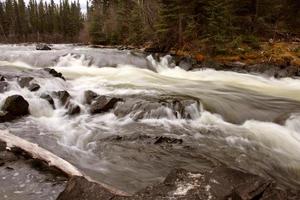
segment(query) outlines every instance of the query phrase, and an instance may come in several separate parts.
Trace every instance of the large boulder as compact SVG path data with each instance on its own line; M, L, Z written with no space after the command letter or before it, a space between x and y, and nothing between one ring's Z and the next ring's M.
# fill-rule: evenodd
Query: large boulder
M48 45L43 43L40 43L36 45L36 50L51 50L51 49Z
M95 101L91 104L90 111L92 114L96 114L100 113L107 112L112 109L114 108L117 103L118 102L122 100L118 98L111 98L103 96L99 96L99 97L95 99Z
M2 108L2 110L0 114L0 122L10 121L15 119L29 114L29 104L22 96L18 95L15 95L7 97Z

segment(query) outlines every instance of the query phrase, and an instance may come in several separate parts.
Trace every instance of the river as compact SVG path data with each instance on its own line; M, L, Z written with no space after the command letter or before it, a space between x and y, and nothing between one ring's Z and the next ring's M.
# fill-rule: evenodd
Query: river
M7 129L12 133L42 146L72 163L89 176L127 192L132 193L161 180L174 168L184 168L190 170L207 169L219 164L224 164L230 167L244 170L259 175L273 178L281 184L294 188L300 187L300 80L289 78L277 79L260 75L206 69L186 71L169 63L172 57L166 56L157 61L153 57L125 50L121 51L113 49L95 49L84 46L62 45L54 45L52 51L36 51L33 45L0 45L0 74L26 74L34 77L34 81L42 87L34 93L25 88L21 88L15 79L9 81L9 90L0 94L1 106L6 97L15 94L20 94L29 102L30 116L21 119L0 124L0 129ZM85 103L84 94L88 89L98 94L130 100L118 103L117 107L109 112L93 115L89 111L89 106ZM66 108L55 99L56 110L46 101L39 97L43 94L63 90L68 91L72 97L72 102L80 106L81 110L80 114L75 116L66 115ZM36 76L41 68L50 67L63 74L66 80ZM188 101L193 103L182 104L185 115L181 115L162 103L162 101L180 102ZM130 104L134 105L129 109Z

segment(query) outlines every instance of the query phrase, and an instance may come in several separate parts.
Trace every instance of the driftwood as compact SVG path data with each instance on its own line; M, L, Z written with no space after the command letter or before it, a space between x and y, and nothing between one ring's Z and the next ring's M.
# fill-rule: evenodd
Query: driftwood
M50 167L54 167L66 174L66 175L70 177L77 176L86 178L88 181L93 182L98 184L102 187L106 189L110 192L116 195L125 196L129 196L128 194L124 192L114 188L106 184L96 181L89 177L84 175L84 174L74 166L65 160L57 156L49 151L45 149L44 149L38 145L27 141L21 138L9 133L8 131L4 131L0 130L0 141L6 143L6 148L9 150L13 148L17 148L25 152L31 156L34 159L40 160L46 162Z

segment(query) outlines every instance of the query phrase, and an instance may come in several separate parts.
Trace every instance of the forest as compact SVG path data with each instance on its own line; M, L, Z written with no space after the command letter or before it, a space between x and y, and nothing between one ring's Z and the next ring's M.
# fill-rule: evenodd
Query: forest
M27 6L23 0L7 0L0 4L0 29L1 41L28 42L42 41L51 42L76 42L106 45L125 45L146 46L152 45L164 50L174 47L180 47L192 48L205 44L210 47L212 51L222 51L219 45L226 44L232 46L242 43L248 43L255 48L258 40L281 39L290 40L299 36L300 30L300 1L296 0L194 0L187 1L183 0L93 0L87 2L87 13L81 13L79 2L71 2L64 0L56 5L53 0L49 3L41 1L31 0Z
M84 17L81 12L79 2L70 2L66 0L56 5L53 0L48 3L42 1L30 0L27 6L23 0L7 0L4 2L0 2L0 41L9 43L20 42L40 42L42 41L55 43L78 42L78 34L82 28Z

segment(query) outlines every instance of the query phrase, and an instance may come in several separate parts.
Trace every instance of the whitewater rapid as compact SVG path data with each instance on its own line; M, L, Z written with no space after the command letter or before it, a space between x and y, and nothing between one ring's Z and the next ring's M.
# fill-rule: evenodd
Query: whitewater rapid
M45 67L50 67L63 74L67 81L57 78L34 78L42 88L34 93L25 88L21 88L16 81L11 81L8 92L0 93L0 107L8 95L20 94L29 102L30 116L12 123L1 124L0 128L9 130L13 133L37 143L73 163L90 176L129 192L133 192L162 179L172 168L181 167L195 170L208 167L213 160L260 175L269 176L295 188L300 184L300 80L291 78L277 79L258 75L219 71L208 69L186 71L170 64L171 56L166 56L157 61L151 56L136 55L128 51L108 50L62 45L55 46L53 51L45 52L35 51L32 46L22 46L0 45L0 73L18 73L25 70L29 75L35 75L35 71ZM187 119L177 117L167 109L156 111L167 113L161 116L154 112L137 121L130 114L120 118L112 112L92 116L84 102L84 93L88 89L102 95L122 97L139 97L156 98L160 96L182 97L196 99L201 103L185 108L191 117ZM72 117L65 115L66 108L59 106L54 110L48 102L40 98L41 95L50 91L68 91L72 97L71 101L81 107L80 115ZM184 146L163 148L148 144L135 135L146 136L167 136L183 140ZM107 139L115 136L124 136L131 138L121 143ZM59 104L56 99L55 106Z

